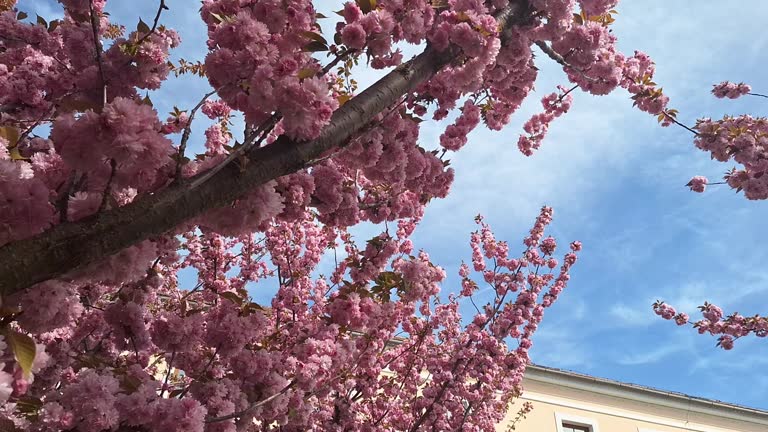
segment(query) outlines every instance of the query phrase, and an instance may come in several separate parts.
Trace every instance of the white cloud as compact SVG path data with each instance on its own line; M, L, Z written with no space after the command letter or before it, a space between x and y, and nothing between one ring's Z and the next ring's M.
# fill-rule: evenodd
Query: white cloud
M610 307L609 312L614 321L611 322L612 325L635 327L646 327L658 322L658 318L652 311L649 303L643 308L629 306L623 303L618 303Z
M591 351L584 343L574 338L574 334L569 329L562 328L549 328L538 330L534 337L534 344L530 351L530 355L533 363L548 366L567 368L588 368L595 364L596 359Z
M663 345L653 349L636 353L624 355L616 359L617 363L627 366L632 366L650 364L656 363L674 354L676 354L686 350L686 347L679 345Z

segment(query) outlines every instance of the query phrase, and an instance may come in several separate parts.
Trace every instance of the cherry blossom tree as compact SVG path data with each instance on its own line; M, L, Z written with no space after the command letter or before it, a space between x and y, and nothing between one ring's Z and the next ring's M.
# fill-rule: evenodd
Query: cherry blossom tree
M59 431L440 430L492 430L518 393L533 335L545 312L565 287L581 245L576 241L558 262L555 239L543 235L553 210L543 207L517 259L478 216L479 230L471 235L472 264L462 266L459 294L440 296L445 273L409 240L428 202L447 196L454 175L449 161L467 142L467 135L480 125L500 131L532 90L537 77L533 49L561 65L568 83L542 98L543 111L526 122L517 146L527 156L541 146L550 123L570 109L574 90L600 95L626 88L638 108L673 124L666 98L652 80L655 65L644 53L621 54L610 28L618 0L360 0L344 3L334 19L318 14L311 0L204 0L199 13L209 33L205 60L171 62L168 54L182 42L175 31L162 25L163 14L172 13L170 0L160 0L155 17L132 30L110 21L105 0L59 0L65 12L62 20L31 19L11 1L0 2L0 351L0 421L5 430ZM142 94L181 74L200 74L212 87L194 107L177 108L164 120ZM453 111L459 115L434 144L418 141L421 121L446 119ZM353 79L361 61L387 74L359 93ZM202 154L186 155L197 117L209 117ZM349 230L363 221L383 226L381 234L359 245ZM277 291L269 303L259 304L249 293L271 283ZM422 53L407 61L399 48L403 43L423 47ZM482 286L493 293L492 301L476 306L473 295ZM462 320L458 305L469 300L477 313ZM338 20L333 34L322 34L318 20ZM242 135L232 127L235 117L245 120ZM334 264L323 268L321 258L333 255ZM191 286L183 272L197 274Z
M705 176L694 176L687 185L695 192L704 193L708 184L724 184L742 193L749 200L768 200L768 146L768 118L749 115L726 116L719 120L700 118L692 128L676 120L676 111L666 110L659 115L659 121L672 122L694 134L694 145L703 151L710 153L712 158L722 162L732 161L741 165L741 169L733 168L726 172L722 182L710 183ZM702 319L691 322L688 314L684 312L678 313L674 307L662 301L657 301L652 305L655 313L665 319L674 321L680 326L691 324L699 333L717 336L717 346L730 351L736 339L752 334L760 338L768 336L768 317L759 315L746 317L736 312L726 316L719 306L706 302L698 308L702 315ZM744 83L734 83L726 81L713 86L712 93L717 98L735 99L744 96L768 98L768 96L758 93L753 93L751 86Z

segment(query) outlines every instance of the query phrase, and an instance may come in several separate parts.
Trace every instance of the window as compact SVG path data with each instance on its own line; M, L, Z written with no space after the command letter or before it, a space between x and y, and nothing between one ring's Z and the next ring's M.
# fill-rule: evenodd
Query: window
M557 432L599 432L599 429L596 420L577 416L565 413L557 413L556 411L555 416Z
M585 426L569 423L564 422L562 425L562 431L565 432L592 432L590 426Z

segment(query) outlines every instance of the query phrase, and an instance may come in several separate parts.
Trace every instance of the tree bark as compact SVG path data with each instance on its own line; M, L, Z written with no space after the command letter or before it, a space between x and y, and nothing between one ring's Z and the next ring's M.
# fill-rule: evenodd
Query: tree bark
M80 268L149 238L161 235L182 223L208 210L230 204L257 186L305 168L309 162L341 146L355 133L365 126L379 113L432 77L460 53L458 47L451 47L443 51L438 51L428 46L422 53L394 70L338 109L317 139L298 143L282 135L271 145L251 150L247 155L249 162L244 172L231 164L193 190L187 183L176 184L130 204L75 222L62 223L36 236L10 243L0 248L0 295L5 296ZM510 4L496 15L501 28L507 29L525 22L531 15L528 2L524 0L511 0Z

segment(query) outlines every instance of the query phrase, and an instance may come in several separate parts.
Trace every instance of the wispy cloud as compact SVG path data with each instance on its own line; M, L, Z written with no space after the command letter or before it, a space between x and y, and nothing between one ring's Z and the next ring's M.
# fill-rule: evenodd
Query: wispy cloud
M595 363L596 359L585 344L574 337L574 333L565 328L547 328L541 330L536 333L535 338L534 347L531 351L531 358L534 363L548 366L552 366L566 368L591 368Z
M611 324L615 324L620 326L639 327L646 327L651 325L658 321L658 319L651 310L648 304L644 309L636 306L632 307L621 302L610 307L609 313L614 320Z
M623 355L617 359L618 363L625 366L632 366L652 364L657 363L665 359L674 354L676 354L686 350L686 347L678 345L664 345L657 348L636 353Z

